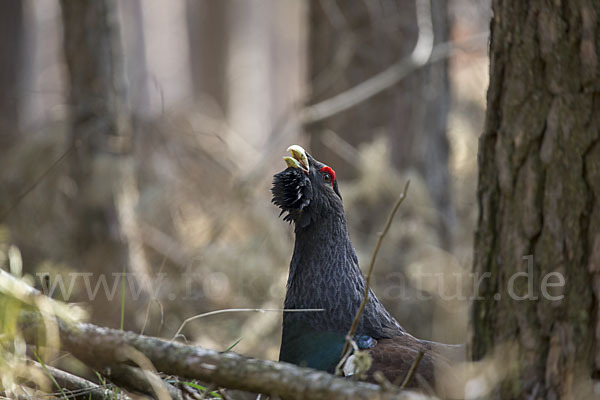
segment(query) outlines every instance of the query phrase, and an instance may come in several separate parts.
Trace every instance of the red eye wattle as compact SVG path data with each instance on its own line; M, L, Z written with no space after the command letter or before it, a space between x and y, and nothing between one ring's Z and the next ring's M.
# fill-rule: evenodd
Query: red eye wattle
M321 167L320 172L322 172L325 180L327 174L328 175L329 175L332 187L334 185L335 179L335 173L333 169L328 166Z

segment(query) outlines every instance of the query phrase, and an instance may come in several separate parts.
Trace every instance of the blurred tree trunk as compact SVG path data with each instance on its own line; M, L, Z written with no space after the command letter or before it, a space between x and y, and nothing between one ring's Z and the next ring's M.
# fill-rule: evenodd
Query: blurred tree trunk
M19 72L22 66L23 28L23 0L6 0L0 2L0 44L0 87L2 91L0 98L0 151L4 150L13 143L17 135L19 124L19 79Z
M208 0L188 0L186 4L187 10L187 22L190 51L191 72L195 98L198 100L205 96L209 96L220 109L223 113L227 102L226 91L227 87L225 74L226 70L228 43L229 38L228 9L229 0L212 1Z
M148 68L147 63L142 4L142 0L129 0L118 2L119 11L122 17L122 32L123 52L125 57L126 73L128 84L129 101L131 105L131 110L134 121L134 129L137 119L150 113L150 95L148 89Z
M111 289L117 274L125 270L136 273L135 277L143 282L148 276L134 209L137 199L137 188L134 176L133 139L116 2L112 0L84 1L62 0L61 4L64 29L64 49L69 74L71 114L71 138L76 151L70 167L71 177L76 187L76 192L72 199L72 221L65 221L70 224L74 267L94 274L91 278L92 288L103 273ZM94 302L94 320L109 326L118 326L120 295L109 298L101 288Z
M332 130L354 147L369 141L378 134L389 137L393 164L400 172L413 168L421 174L430 192L432 201L439 213L438 230L442 247L451 247L451 228L454 223L454 210L451 199L448 166L449 147L446 132L446 126L449 103L449 84L446 61L426 66L403 81L371 99L310 129L311 149L315 156L334 165L340 176L351 177L357 175L353 165L327 144L327 130ZM418 35L415 0L391 0L376 2L354 0L349 3L332 0L312 0L310 13L309 70L312 87L311 103L316 103L353 87L385 69L402 58L409 56L415 45ZM419 0L431 2L432 19L435 44L447 41L449 28L447 4L442 0Z
M474 271L477 277L490 274L478 288L472 314L472 351L474 359L481 359L499 345L509 343L517 345L516 368L491 398L537 398L564 399L593 398L591 377L597 379L600 368L600 143L600 3L589 0L574 2L550 3L538 0L528 2L494 0L492 25L490 81L485 129L479 144L479 180L478 197L480 213L475 242ZM560 284L560 275L564 277L564 285L544 289L544 283ZM518 300L529 293L529 299Z

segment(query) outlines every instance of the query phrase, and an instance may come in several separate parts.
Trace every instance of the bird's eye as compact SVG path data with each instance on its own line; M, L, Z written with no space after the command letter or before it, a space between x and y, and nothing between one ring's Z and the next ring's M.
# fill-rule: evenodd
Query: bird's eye
M322 178L325 183L332 184L332 187L335 180L335 172L330 167L326 166L325 166L320 169L320 171L322 174Z

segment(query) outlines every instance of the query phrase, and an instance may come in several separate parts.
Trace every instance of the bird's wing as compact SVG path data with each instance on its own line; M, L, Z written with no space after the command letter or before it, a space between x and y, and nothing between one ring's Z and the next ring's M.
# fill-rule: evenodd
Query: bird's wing
M368 381L375 382L374 373L379 370L390 382L400 385L404 381L418 356L420 350L424 353L412 377L407 383L407 387L419 388L428 392L444 392L448 376L452 375L452 362L440 352L445 345L438 343L419 340L408 334L388 339L379 340L376 346L369 350L372 360L372 366L368 373Z
M373 361L372 367L369 372L369 380L374 380L373 375L376 371L380 371L391 383L401 384L403 380L408 374L411 367L417 358L420 349L424 353L422 358L418 365L414 375L408 385L410 387L419 386L419 380L423 379L433 387L434 383L435 355L431 352L417 340L408 335L404 335L389 339L385 339L379 340L376 346L369 351Z

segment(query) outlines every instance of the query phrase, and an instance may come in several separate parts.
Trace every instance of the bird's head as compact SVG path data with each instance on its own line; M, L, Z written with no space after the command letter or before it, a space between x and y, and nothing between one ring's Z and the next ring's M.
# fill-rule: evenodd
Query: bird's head
M302 228L307 226L318 218L333 214L343 215L343 207L341 195L339 191L334 170L330 167L316 160L299 145L292 145L288 149L291 155L284 158L288 168L274 176L272 190L273 197L272 202L282 210L282 214L287 212L284 221L294 221L296 228Z

